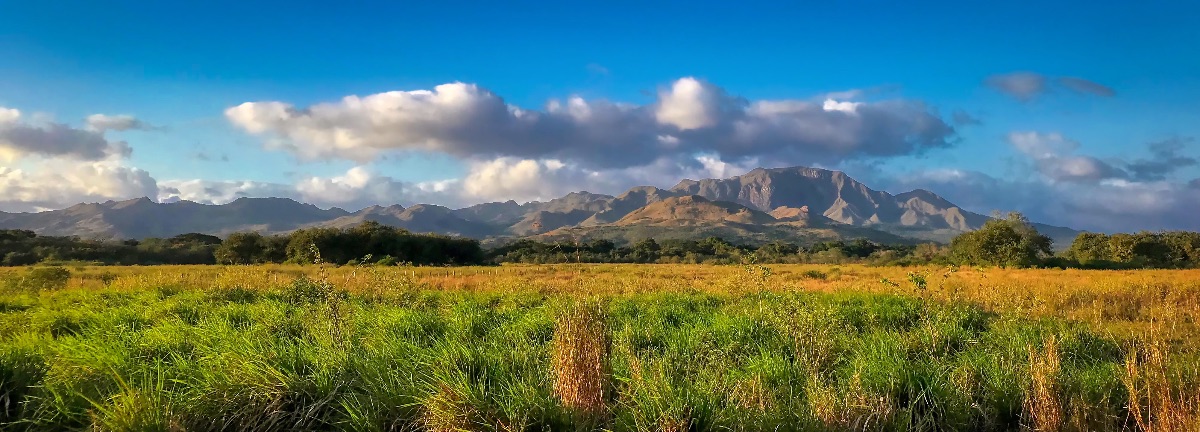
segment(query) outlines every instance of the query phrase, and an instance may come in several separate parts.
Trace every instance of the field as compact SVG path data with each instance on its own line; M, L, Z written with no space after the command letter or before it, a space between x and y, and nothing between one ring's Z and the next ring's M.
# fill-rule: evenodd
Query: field
M3 430L548 430L1109 430L1200 431L1200 272L1192 270L1098 271L788 265L559 265L450 268L275 266L80 267L57 283L42 283L25 269L0 269L5 288L0 303L0 420Z

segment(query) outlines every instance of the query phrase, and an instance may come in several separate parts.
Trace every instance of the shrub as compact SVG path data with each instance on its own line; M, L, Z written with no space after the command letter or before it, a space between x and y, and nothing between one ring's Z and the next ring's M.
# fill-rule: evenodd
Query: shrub
M51 266L49 267L38 267L30 269L24 276L14 279L10 281L10 288L15 288L21 290L39 291L60 289L66 286L70 279L71 275L70 271L65 268L57 266Z
M398 264L398 260L392 256L389 255L385 256L375 263L375 265L380 266L394 266Z
M810 270L806 271L801 274L804 278L813 279L824 280L828 278L827 274L821 271L813 269L815 270Z

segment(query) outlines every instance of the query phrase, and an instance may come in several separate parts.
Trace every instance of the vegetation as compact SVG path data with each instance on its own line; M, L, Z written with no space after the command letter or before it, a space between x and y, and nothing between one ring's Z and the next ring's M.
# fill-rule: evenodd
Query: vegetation
M520 240L488 250L489 259L496 263L651 263L730 264L752 261L758 263L847 263L851 262L892 263L911 257L921 246L879 244L866 240L820 242L807 246L781 242L773 242L758 246L736 245L716 236L700 240L664 240L646 239L622 248L607 240L596 240L580 243L567 242L543 243L530 240ZM937 247L930 245L923 248Z
M1049 237L1040 234L1024 216L1018 213L1009 213L1006 217L993 219L987 222L979 229L956 236L952 241L950 247L951 259L962 264L1008 267L1032 267L1038 265L1051 255L1052 242Z
M186 234L166 239L153 238L141 240L128 240L120 242L91 240L69 237L38 236L34 232L25 230L0 230L0 266L17 266L41 263L84 262L125 265L142 264L214 264L213 250L222 242L219 237L201 234Z
M373 264L460 265L515 263L543 264L560 263L616 263L797 264L801 263L895 265L975 265L1022 268L1037 267L1109 269L1158 268L1200 268L1200 232L1172 232L1124 234L1081 233L1065 251L1054 255L1049 238L1039 233L1021 214L1013 213L986 223L981 229L956 236L949 246L934 244L882 244L865 239L829 241L803 245L776 241L759 245L736 245L718 237L695 240L647 238L622 247L609 240L542 242L526 239L507 242L484 251L476 239L419 234L369 221L347 229L321 228L300 229L287 235L268 236L251 232L231 234L224 239L202 234L186 234L167 239L115 242L90 241L71 237L47 237L20 230L0 231L0 265L18 266L42 263L147 264L219 264L314 263L313 247L323 252L325 262L341 265Z
M1145 232L1133 234L1118 234L1110 235L1095 233L1081 233L1066 252L1066 257L1085 267L1094 268L1140 268L1147 267L1170 268L1191 268L1200 266L1200 232L1176 232L1155 233Z
M366 222L348 229L316 228L298 230L286 235L267 236L257 233L233 233L225 239L203 234L186 234L166 239L129 240L121 242L86 240L74 237L49 237L22 230L0 230L0 254L4 266L17 266L44 263L78 262L121 265L173 264L216 264L313 263L315 257L312 252L314 245L325 254L325 261L338 264L356 263L366 257L369 261L390 264L401 262L425 265L462 265L483 263L483 252L477 240L436 235L418 234L372 222Z
M0 307L0 423L12 430L743 430L1019 430L1196 430L1200 416L1196 323L1200 322L1200 285L1185 271L1150 271L1101 276L1091 272L1044 270L997 271L805 266L671 266L603 266L424 268L281 266L231 267L85 268L68 272L68 283L52 290L9 289ZM31 270L8 270L5 279L28 277Z

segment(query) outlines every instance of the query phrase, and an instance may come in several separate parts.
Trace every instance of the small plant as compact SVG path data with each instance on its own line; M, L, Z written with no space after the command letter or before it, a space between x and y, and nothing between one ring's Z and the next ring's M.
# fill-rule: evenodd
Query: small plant
M109 287L119 277L114 273L106 271L98 275L97 279L99 279L105 287Z
M908 272L907 276L910 283L916 291L922 292L926 290L928 286L927 279L927 275L924 273L912 272Z
M399 262L394 256L387 255L375 262L375 265L387 267L388 266L396 266Z

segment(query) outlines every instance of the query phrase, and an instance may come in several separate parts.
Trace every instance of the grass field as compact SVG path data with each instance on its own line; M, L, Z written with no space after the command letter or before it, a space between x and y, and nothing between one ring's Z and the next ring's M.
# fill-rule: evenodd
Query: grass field
M25 269L0 269L7 289L0 300L0 418L4 430L670 430L1200 430L1200 272L1180 270L1110 271L822 266L563 265L451 268L272 266L244 267L76 267L62 288L29 284Z

